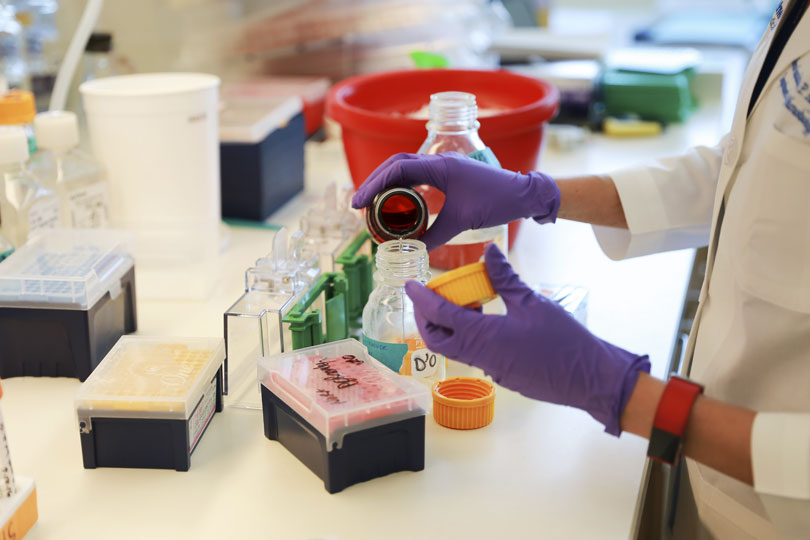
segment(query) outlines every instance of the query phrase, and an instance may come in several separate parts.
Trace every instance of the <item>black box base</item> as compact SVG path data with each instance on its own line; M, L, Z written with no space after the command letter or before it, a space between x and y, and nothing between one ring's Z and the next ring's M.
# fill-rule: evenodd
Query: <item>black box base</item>
M133 418L92 417L89 433L80 432L84 468L89 469L100 467L129 468L171 469L186 471L190 468L190 461L193 449L189 452L188 420ZM216 399L215 412L221 412L223 408L222 391L222 370L221 366L216 376ZM203 431L203 435L210 425L210 421Z
M342 448L335 448L327 452L325 437L278 397L262 385L261 387L265 436L282 444L313 472L324 481L324 487L330 493L336 493L354 484L400 471L420 471L424 469L425 427L425 416L422 415L346 434L343 439Z
M304 178L304 152L305 136L303 115L299 113L290 120L287 125L270 133L263 141L254 144L221 142L220 147L221 191L222 216L226 218L237 218L253 220L264 220L294 196L303 190Z
M108 293L87 310L66 308L26 307L0 307L0 378L31 376L73 377L83 381L87 378L122 335L135 332L136 326L135 276L133 267L121 280L122 292L113 300Z

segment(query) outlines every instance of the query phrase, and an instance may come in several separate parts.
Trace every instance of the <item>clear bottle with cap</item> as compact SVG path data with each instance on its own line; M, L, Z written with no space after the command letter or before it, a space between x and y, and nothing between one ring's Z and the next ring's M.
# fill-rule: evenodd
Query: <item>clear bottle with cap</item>
M446 358L429 350L421 338L415 321L413 304L405 292L404 285L409 280L416 280L426 284L430 277L428 254L424 242L412 239L390 240L379 245L376 256L375 286L363 311L363 328L362 341L372 356L393 370L415 378L429 386L446 377Z
M33 93L29 91L19 90L11 90L0 96L0 125L5 126L19 126L24 130L27 140L29 155L34 155L37 150L37 145L33 123L36 113L35 99Z
M44 186L54 191L59 196L62 219L62 226L76 228L103 228L109 225L108 187L102 166L88 153L79 148L79 134L76 114L68 111L52 111L38 114L34 120L36 136L40 150L31 161L31 169Z
M459 153L500 168L497 158L481 139L478 133L479 123L477 119L478 111L475 95L463 92L448 91L431 95L429 107L428 135L417 153L424 154L435 154L452 151ZM473 263L482 258L485 246L493 242L499 245L503 252L507 251L508 235L507 225L464 231L442 246L431 252L431 264L435 267L447 270ZM434 221L444 201L444 194L433 188L421 187L416 189L425 197L430 213L430 224Z
M2 175L2 189L0 193L0 232L17 248L24 244L30 233L42 229L59 227L60 221L59 202L55 193L42 186L27 166L28 146L24 130L20 127L0 127L0 175Z

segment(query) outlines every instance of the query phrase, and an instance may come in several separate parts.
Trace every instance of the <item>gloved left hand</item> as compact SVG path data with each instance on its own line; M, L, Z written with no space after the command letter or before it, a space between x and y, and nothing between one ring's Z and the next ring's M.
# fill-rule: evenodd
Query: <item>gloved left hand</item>
M649 372L650 364L647 356L640 356L621 349L596 337L557 304L534 292L520 280L495 244L488 246L485 255L486 268L495 291L503 298L508 311L507 315L490 315L452 304L416 281L406 283L406 292L414 303L416 322L423 340L432 351L482 369L498 383L531 398L583 409L604 425L607 432L618 436L620 432L620 418L634 388L640 371Z
M495 167L455 152L447 152L434 155L409 154L403 153L392 156L379 166L358 189L352 200L353 207L359 209L368 206L379 192L394 186L410 186L429 185L442 191L446 197L444 204L436 219L421 238L429 252L444 244L463 231L501 225L522 218L533 218L540 223L554 223L561 203L561 195L556 183L552 178L542 173L534 171L524 174Z

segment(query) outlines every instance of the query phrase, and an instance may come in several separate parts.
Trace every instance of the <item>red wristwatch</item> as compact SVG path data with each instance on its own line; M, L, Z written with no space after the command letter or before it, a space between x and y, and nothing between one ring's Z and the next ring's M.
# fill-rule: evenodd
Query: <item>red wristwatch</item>
M682 377L673 374L668 381L657 407L652 431L650 437L647 455L654 460L663 463L674 464L679 460L683 441L683 437L691 411L697 396L703 392L703 386Z

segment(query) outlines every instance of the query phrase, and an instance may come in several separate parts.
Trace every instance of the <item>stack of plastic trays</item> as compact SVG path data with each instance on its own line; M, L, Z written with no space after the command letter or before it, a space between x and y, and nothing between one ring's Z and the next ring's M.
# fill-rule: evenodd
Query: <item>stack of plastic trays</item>
M40 233L6 259L0 267L0 377L27 376L56 376L86 379L120 337L136 330L135 285L134 261L126 245L127 236L116 231L55 229Z
M328 185L324 196L322 208L311 208L301 220L301 228L306 234L305 244L308 250L318 255L320 267L325 272L343 273L347 281L347 307L349 323L352 328L358 328L363 308L373 287L373 253L374 245L365 229L364 223L355 212L351 210L350 200L354 190L349 187L341 190L340 205L338 203L337 189L333 183Z
M318 278L320 271L315 260L304 249L302 232L298 231L291 236L283 228L275 234L272 253L256 261L256 265L245 272L245 293L224 313L224 328L227 353L224 372L224 391L227 405L242 408L261 409L260 395L254 377L257 358L263 355L271 355L291 348L292 340L289 327L281 322Z
M327 492L335 493L353 484L400 471L418 471L424 469L424 446L425 416L430 410L431 401L429 391L417 381L396 374L369 355L367 349L352 338L259 359L258 378L261 385L265 437L279 441L303 463L322 479Z

